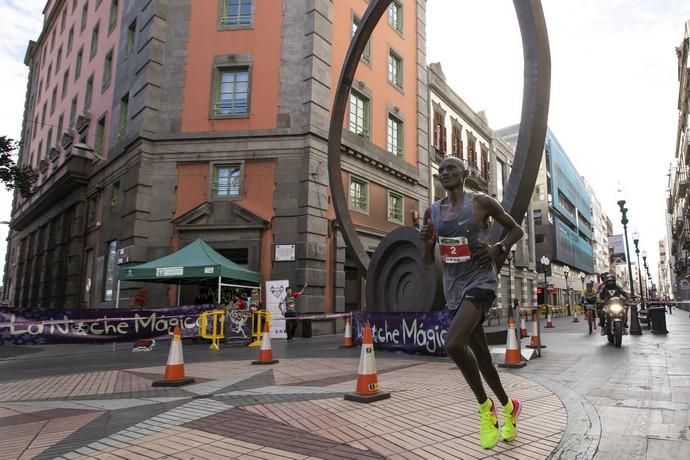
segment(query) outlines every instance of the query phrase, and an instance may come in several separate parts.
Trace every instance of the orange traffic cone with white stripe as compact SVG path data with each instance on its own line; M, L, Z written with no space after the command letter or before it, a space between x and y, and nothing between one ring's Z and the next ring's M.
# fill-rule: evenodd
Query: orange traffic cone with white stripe
M529 336L526 323L527 323L526 316L527 316L526 312L522 311L520 317L521 315L520 324L520 332L521 338L525 338Z
M377 377L371 326L367 323L364 328L356 388L354 393L348 393L344 395L344 399L350 401L368 403L389 398L391 393L379 391Z
M555 328L555 327L552 321L551 311L550 308L547 307L547 322L545 326L545 328Z
M351 317L345 317L345 328L343 340L343 344L339 348L350 348L355 346L353 340L352 336Z
M572 322L574 323L578 323L579 321L579 314L578 310L574 310L574 316Z
M185 377L180 326L176 326L173 332L173 336L163 379L152 383L152 387L175 387L193 383L196 379L189 377Z
M504 359L504 363L498 365L499 367L510 368L521 368L527 364L522 361L520 351L518 347L517 333L513 316L509 316L508 320L507 343Z
M279 360L274 360L272 354L271 341L269 323L268 321L264 321L264 329L261 340L261 345L259 354L259 358L257 361L253 361L251 364L256 365L263 365L274 364L279 362Z
M537 310L533 310L531 323L532 325L532 331L529 345L527 345L527 348L533 349L546 348L546 346L542 344L540 338L538 329L538 325L539 319Z

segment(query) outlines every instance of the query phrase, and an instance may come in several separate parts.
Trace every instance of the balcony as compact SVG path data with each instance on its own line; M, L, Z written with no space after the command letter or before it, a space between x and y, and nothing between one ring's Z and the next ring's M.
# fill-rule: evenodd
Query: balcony
M677 195L680 196L685 195L687 191L687 174L684 167L682 170L678 170L676 174L676 181Z

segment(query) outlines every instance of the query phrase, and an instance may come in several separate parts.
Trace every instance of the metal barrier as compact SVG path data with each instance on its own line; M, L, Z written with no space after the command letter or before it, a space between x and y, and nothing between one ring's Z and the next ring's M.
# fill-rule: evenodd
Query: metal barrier
M219 351L219 340L224 338L225 310L219 309L203 312L200 316L201 321L200 328L200 334L202 338L211 340L210 350ZM209 316L212 316L212 331L209 335L208 330L209 321L208 320Z
M261 340L264 329L264 324L268 323L270 326L270 311L266 310L258 310L253 313L252 318L252 342L248 345L251 347L256 347L261 345Z

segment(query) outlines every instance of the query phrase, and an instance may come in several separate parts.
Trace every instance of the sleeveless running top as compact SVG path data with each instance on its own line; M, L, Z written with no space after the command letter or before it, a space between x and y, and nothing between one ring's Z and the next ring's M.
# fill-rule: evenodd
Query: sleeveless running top
M482 229L475 219L474 206L475 193L465 192L461 210L457 217L449 221L441 221L441 205L448 202L447 198L434 202L430 208L431 220L437 235L437 241L442 257L444 269L443 276L445 298L447 309L456 310L469 290L477 288L497 291L497 278L494 265L490 268L480 266L477 260L470 261L469 256L479 248L477 240L488 241L490 228Z

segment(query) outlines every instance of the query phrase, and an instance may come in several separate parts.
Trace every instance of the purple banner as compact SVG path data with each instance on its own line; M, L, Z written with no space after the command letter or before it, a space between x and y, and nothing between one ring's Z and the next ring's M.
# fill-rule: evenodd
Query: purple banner
M440 356L445 356L445 339L451 317L447 311L440 312L420 313L387 313L365 312L353 312L353 333L356 343L361 344L362 327L367 322L372 326L373 338L375 348L391 351L401 351L409 353L416 353Z
M44 308L36 308L20 311L0 307L0 345L25 345L67 343L129 341L145 338L168 338L176 326L180 327L183 337L199 337L198 319L202 312L215 309L216 305L194 305L186 306L159 308L95 309L56 310ZM232 341L250 341L250 322L248 314L231 314L226 321L225 335Z

